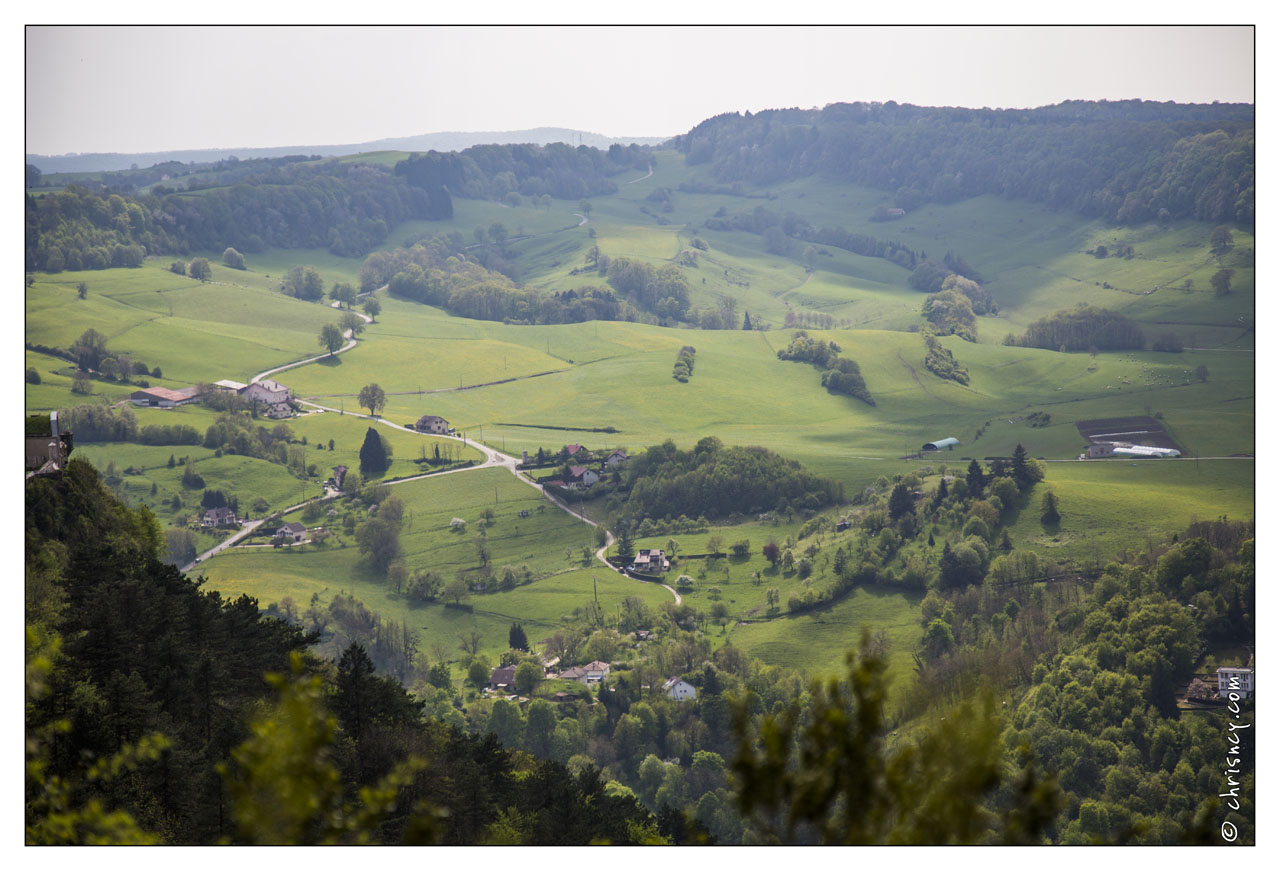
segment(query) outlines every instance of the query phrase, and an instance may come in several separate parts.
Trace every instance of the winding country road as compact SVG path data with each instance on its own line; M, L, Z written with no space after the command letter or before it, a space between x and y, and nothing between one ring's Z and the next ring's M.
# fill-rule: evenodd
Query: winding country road
M427 473L386 482L389 487L426 478L496 467L505 468L520 481L537 490L554 505L579 520L593 527L598 527L599 523L574 510L562 501L546 491L544 487L524 475L516 468L518 461L515 457L489 447L481 442L469 441L465 437L436 435L437 438L449 438L480 451L486 458L481 464L445 471ZM237 532L180 569L185 572L243 539L264 522L267 518L249 522ZM381 417L335 409L310 400L298 399L299 403L321 412L337 413L369 420L381 425L416 435L423 435L415 429L392 422ZM253 377L250 383L256 383L271 375L323 359L330 355L322 354L261 372ZM317 497L277 511L270 516L283 516L314 502L328 501L345 495L339 492ZM606 529L606 544L596 551L596 558L611 571L618 572L606 559L607 549L614 544L614 536ZM334 353L345 353L358 344L351 329L345 333L347 343ZM666 584L659 584L671 593L677 605L682 604L682 597L674 588ZM356 312L367 323L372 322L372 317Z

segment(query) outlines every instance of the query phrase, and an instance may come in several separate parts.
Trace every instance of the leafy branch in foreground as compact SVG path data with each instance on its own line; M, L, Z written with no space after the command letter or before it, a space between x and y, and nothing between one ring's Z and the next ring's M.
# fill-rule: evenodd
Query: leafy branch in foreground
M796 700L786 710L751 721L748 702L736 707L733 726L739 749L731 766L739 783L738 806L766 842L792 844L909 844L1038 843L1056 812L1059 796L1056 783L1028 761L1008 800L1013 806L999 813L987 808L1007 778L993 696L986 692L954 709L915 741L891 739L885 713L885 660L871 651L869 634L864 633L860 655L849 653L847 677L814 683L806 707Z

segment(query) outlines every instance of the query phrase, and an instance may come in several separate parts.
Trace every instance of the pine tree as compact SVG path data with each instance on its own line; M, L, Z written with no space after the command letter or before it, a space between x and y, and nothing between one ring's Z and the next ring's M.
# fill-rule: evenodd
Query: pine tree
M508 641L510 649L529 651L527 637L521 625L517 623L513 623L510 628Z
M907 513L912 509L914 502L912 495L904 483L898 482L891 493L888 504L890 518L894 520Z
M969 493L975 497L979 497L986 483L986 479L981 464L974 458L970 463L968 468L966 477Z
M386 454L380 436L373 427L369 427L363 444L360 450L360 472L362 477L366 479L381 475L386 469L388 465Z
M1051 490L1045 493L1042 502L1042 512L1041 519L1044 524L1054 524L1059 522L1061 518L1058 508L1058 501L1056 496Z
M753 329L752 323L750 319L749 312L744 312L744 320L742 328L745 331L749 331Z

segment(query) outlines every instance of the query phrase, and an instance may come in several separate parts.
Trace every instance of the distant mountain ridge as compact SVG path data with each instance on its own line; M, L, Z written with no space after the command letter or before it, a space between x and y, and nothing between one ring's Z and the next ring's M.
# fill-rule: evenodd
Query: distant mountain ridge
M364 152L393 150L414 151L459 151L475 145L527 143L541 145L556 142L605 148L613 144L658 145L669 137L609 137L595 133L564 128L541 127L526 130L478 132L439 132L406 137L388 138L355 144L199 149L136 153L91 153L56 155L26 154L26 163L35 165L45 174L64 172L92 172L130 169L134 165L145 167L168 161L195 163L215 162L233 156L242 159L276 157L294 154L318 155L328 157Z

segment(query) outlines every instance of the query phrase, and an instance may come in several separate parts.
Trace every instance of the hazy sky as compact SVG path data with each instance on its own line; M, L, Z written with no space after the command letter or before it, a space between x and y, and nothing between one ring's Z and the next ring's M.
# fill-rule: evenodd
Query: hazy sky
M665 136L681 133L707 117L724 112L865 100L937 105L1029 107L1073 99L1147 99L1186 102L1253 102L1254 32L1251 27L734 27L694 28L638 26L593 28L337 27L31 27L26 29L26 149L28 153L137 152L195 148L341 144L440 131L495 131L555 125L610 135Z

